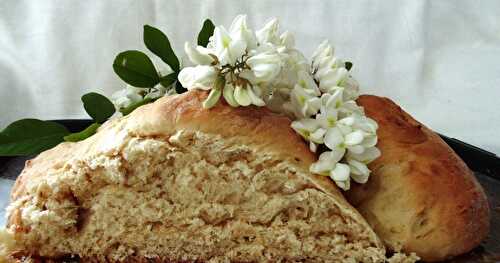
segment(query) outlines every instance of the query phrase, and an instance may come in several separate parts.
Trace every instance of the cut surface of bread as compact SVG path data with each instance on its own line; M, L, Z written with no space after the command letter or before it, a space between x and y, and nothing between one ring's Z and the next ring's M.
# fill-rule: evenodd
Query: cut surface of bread
M113 262L155 260L159 261L254 262L300 261L317 262L382 262L386 260L384 247L368 224L345 200L329 178L309 174L308 169L315 158L306 145L290 127L290 120L262 108L232 108L221 101L212 109L202 109L201 104L206 97L206 92L191 91L181 95L165 97L152 104L141 107L128 116L109 121L92 138L76 143L64 143L41 154L27 163L13 190L6 233L12 239L8 246L9 255L15 257L31 256L55 259L75 255L83 260L101 262L106 260Z
M379 126L377 146L383 154L371 164L372 174L367 184L361 185L353 185L351 190L347 192L347 198L365 217L389 249L415 253L425 261L440 261L469 251L478 245L487 235L489 228L489 208L485 193L468 167L438 135L414 119L388 98L364 95L358 99L358 103L365 108L366 115L376 120Z

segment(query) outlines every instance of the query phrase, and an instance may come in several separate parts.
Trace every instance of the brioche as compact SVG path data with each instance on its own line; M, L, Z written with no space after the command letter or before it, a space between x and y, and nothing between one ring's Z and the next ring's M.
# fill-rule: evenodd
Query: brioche
M201 105L207 94L201 91L190 91L181 95L164 97L153 103L139 108L130 115L109 121L103 125L95 135L81 142L63 143L27 162L12 191L7 228L1 239L8 237L12 240L4 243L7 256L11 258L35 257L50 259L59 259L73 256L89 262L227 262L231 261L242 262L382 262L386 260L384 246L364 219L345 199L329 178L313 175L307 170L316 157L301 139L290 127L290 119L275 114L264 108L250 107L233 108L221 101L212 109L203 109ZM392 262L413 260L402 255Z
M355 184L346 194L348 201L356 207L370 224L389 249L396 251L414 252L425 261L440 261L469 251L478 245L487 234L489 229L489 212L488 203L484 192L472 173L464 163L439 136L414 119L389 99L373 96L361 96L357 101L364 108L367 115L378 122L378 148L382 151L382 156L369 165L372 174L367 184L361 185Z

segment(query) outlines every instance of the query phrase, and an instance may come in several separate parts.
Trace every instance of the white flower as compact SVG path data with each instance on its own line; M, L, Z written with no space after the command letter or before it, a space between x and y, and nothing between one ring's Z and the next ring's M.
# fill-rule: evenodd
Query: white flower
M321 95L320 91L317 86L312 77L308 72L304 71L298 71L297 74L297 85L304 89L309 90L315 94L313 95L320 96Z
M321 101L320 97L321 93L316 84L308 72L302 71L297 72L297 81L294 87L290 93L290 102L285 103L284 108L293 114L298 118L308 117L317 113L321 105Z
M132 104L142 100L144 96L140 95L146 91L142 88L138 88L128 85L124 89L117 91L112 94L111 99L115 105L118 109L127 107Z
M364 152L360 154L356 154L351 152L348 152L346 156L347 159L355 160L366 164L371 162L379 157L380 157L381 153L379 149L376 147L370 147L364 150Z
M367 165L361 162L357 161L353 159L348 159L347 161L350 168L351 176L351 177L355 182L363 184L367 182L371 171L368 169Z
M299 51L295 49L291 49L286 52L281 54L283 63L283 67L278 76L274 79L272 83L276 90L282 89L282 90L286 91L286 95L288 96L291 90L298 81L298 76L300 72L306 72L310 69L307 61L303 54Z
M234 65L237 60L242 57L245 52L247 47L246 42L243 38L241 34L236 34L230 35L224 27L220 26L221 27L215 27L213 35L211 39L212 43L211 46L221 65L228 65L226 64Z
M260 107L266 105L264 100L263 99L264 93L259 85L251 85L247 88L249 89L249 94L251 98L252 102L252 104Z
M287 49L292 49L295 45L295 39L293 35L293 34L288 31L287 31L280 35L280 45L286 48Z
M209 65L214 61L213 57L208 54L210 54L210 50L201 46L197 46L194 48L187 42L185 42L184 49L190 61L196 65Z
M257 39L260 44L269 43L277 45L280 43L280 39L278 34L279 24L278 19L274 18L265 24L263 28L257 31L256 32Z
M345 150L340 148L332 151L326 151L320 154L320 155L317 162L313 163L310 167L310 172L318 174L327 176L331 173L329 172L334 169L336 164L337 163L341 160L344 155L345 151Z
M305 118L300 120L292 122L291 127L305 139L310 142L310 147L311 151L315 152L316 150L317 144L322 144L325 133L325 129L321 128L317 120L309 118Z
M321 126L326 129L329 128L334 127L337 123L339 112L339 110L343 103L342 98L342 90L338 90L332 94L325 93L321 97L321 102L320 113L316 115L316 119L319 121Z
M183 86L189 90L194 89L199 89L208 90L212 88L215 81L218 75L218 71L214 67L210 66L203 65L199 65L194 67L186 67L181 70L178 76L178 79Z
M238 84L235 88L232 84L229 83L224 86L223 95L228 104L234 107L254 105L259 106L265 106L265 101L261 98L262 94L259 87L248 84L244 86Z
M222 96L231 107L256 105L265 106L273 110L288 114L295 119L290 126L308 142L311 151L316 152L319 144L324 144L327 150L320 154L318 161L309 166L311 172L329 177L341 188L345 190L349 189L351 179L358 183L366 183L370 174L367 164L380 156L380 152L376 146L378 139L376 132L378 127L376 122L365 116L364 111L355 101L359 94L359 85L351 76L344 61L334 56L334 48L326 41L322 42L314 52L311 63L296 49L293 35L287 31L280 35L277 18L267 22L263 28L255 32L248 28L246 15L239 15L233 21L228 31L222 26L216 27L207 47L193 47L186 43L185 50L189 58L196 66L183 69L178 76L180 82L188 89L198 88L211 91L203 104L204 108L214 107ZM165 91L159 90L145 96L156 96Z
M254 32L248 28L247 23L247 16L245 15L238 15L233 21L231 25L229 30L232 37L239 39L243 39L246 43L246 48L249 49L253 49L257 46L257 42L256 37Z
M314 76L319 82L319 87L323 93L333 93L337 88L344 87L344 100L355 100L359 95L359 84L350 76L349 72L345 67L345 62L335 57L333 49L327 41L325 41L319 45L313 55L313 62L312 64L314 72Z
M320 108L321 104L321 100L318 96L314 89L303 89L300 85L296 84L290 94L290 103L286 103L284 106L287 110L291 111L297 118L301 118L308 117L317 113Z
M330 69L323 71L322 70L320 75L320 71L315 75L316 77L319 81L319 87L321 91L326 93L331 92L332 88L333 88L340 85L348 76L348 71L344 68L333 68L335 69Z
M318 68L321 61L332 56L334 51L332 47L327 40L324 40L317 48L314 52L312 56L312 65L314 69Z
M280 57L278 54L270 52L264 52L250 57L246 62L251 69L255 76L255 80L258 82L267 82L273 79L278 75L280 71L282 66L282 62Z
M341 86L345 88L344 96L344 100L354 100L358 98L359 96L359 85L357 81L353 78L350 75L349 77L345 79L343 83L341 83Z
M334 168L330 173L330 178L336 182L337 186L338 186L344 190L349 190L350 188L350 174L351 170L349 166L345 164L341 163L337 163Z

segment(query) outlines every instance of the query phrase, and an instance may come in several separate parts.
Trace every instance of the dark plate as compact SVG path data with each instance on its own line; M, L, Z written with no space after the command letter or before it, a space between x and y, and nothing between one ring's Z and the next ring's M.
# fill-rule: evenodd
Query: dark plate
M483 241L481 245L469 253L461 256L449 261L450 262L464 263L475 262L500 262L500 158L494 154L455 139L441 135L444 140L449 144L474 172L487 194L491 210L491 229L487 238ZM24 166L24 162L31 157L0 157L0 178L15 180ZM90 124L91 120L58 120L56 121L64 125L72 132L82 130Z

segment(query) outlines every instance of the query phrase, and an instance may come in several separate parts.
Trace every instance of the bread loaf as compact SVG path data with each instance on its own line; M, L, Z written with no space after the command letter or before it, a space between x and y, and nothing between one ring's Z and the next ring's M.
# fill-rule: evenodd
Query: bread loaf
M362 214L389 248L396 251L414 252L425 261L440 261L469 251L480 243L488 233L489 225L489 212L488 203L484 192L471 171L464 163L439 136L414 119L389 99L373 96L361 96L357 102L364 107L367 115L378 122L378 146L382 153L381 157L370 164L372 174L367 184L361 185L353 185L351 190L347 193L347 198Z
M264 108L250 107L233 108L221 101L212 109L203 109L201 105L207 94L201 91L191 91L184 94L166 97L138 109L130 115L107 122L94 136L78 143L63 143L28 162L13 188L7 230L1 237L9 236L12 242L4 242L10 257L38 257L55 259L74 256L94 262L154 261L183 262L201 261L212 262L276 262L280 261L337 262L385 262L385 249L377 236L358 212L349 205L331 180L326 177L313 175L307 170L316 157L301 139L290 127L290 120Z

